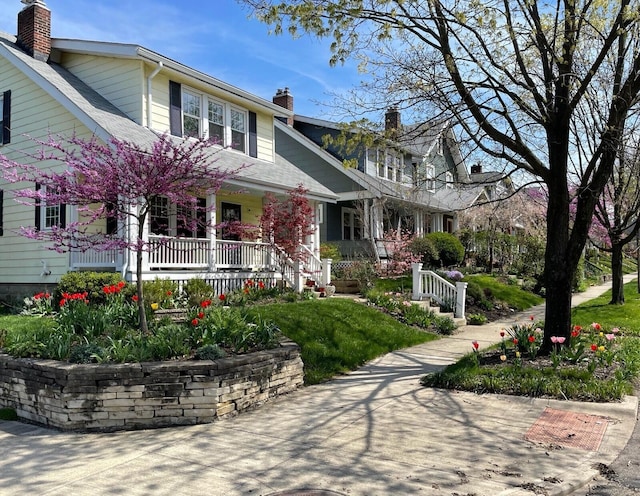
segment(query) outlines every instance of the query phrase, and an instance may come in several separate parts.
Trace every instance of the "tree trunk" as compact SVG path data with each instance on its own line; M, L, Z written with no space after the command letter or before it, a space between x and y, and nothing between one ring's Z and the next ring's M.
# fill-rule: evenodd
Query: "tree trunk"
M136 253L136 266L137 288L139 319L139 328L142 334L148 334L148 324L146 316L144 301L143 287L142 272L142 260L143 254L140 248Z
M623 246L619 243L615 243L613 239L611 251L612 256L611 260L612 272L612 298L609 304L624 304L625 300L624 293L623 266L623 251L622 253Z

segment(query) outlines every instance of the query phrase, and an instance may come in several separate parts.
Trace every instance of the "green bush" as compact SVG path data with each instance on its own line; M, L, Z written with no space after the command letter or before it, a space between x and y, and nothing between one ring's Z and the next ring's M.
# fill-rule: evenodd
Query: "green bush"
M457 327L454 320L447 316L443 316L435 315L433 325L438 333L444 335L452 335Z
M458 238L452 234L444 232L434 232L426 235L425 238L430 240L434 245L438 253L438 257L441 265L445 267L457 265L461 263L464 257L464 247Z
M342 260L342 256L338 245L333 243L320 243L320 259L332 259L333 263Z
M122 279L121 274L110 272L75 271L64 274L59 281L56 291L56 302L60 301L63 293L70 293L70 294L87 292L87 299L93 304L105 304L107 295L102 289L106 286L117 285ZM135 287L129 285L125 291L128 296L135 294Z
M226 357L226 352L219 346L215 344L207 344L197 349L195 353L195 358L201 360L214 360Z
M179 288L177 283L168 279L161 279L157 278L152 281L145 281L143 284L143 291L146 304L157 303L160 309L176 308L176 300L179 295Z
M482 325L486 323L488 319L485 315L481 314L468 314L466 318L469 325Z
M427 237L416 237L410 242L409 247L411 252L421 257L421 262L426 265L432 267L438 265L440 259L438 251L432 239Z
M190 307L195 307L200 305L204 300L213 300L215 295L213 289L205 280L198 278L194 278L188 280L184 287L184 292L187 299L187 305Z

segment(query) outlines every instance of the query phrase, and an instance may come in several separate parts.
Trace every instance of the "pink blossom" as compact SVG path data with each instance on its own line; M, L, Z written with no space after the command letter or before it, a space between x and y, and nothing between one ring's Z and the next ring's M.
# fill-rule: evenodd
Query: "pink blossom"
M610 334L606 334L605 336L608 341L611 341L615 339L615 334L611 333Z

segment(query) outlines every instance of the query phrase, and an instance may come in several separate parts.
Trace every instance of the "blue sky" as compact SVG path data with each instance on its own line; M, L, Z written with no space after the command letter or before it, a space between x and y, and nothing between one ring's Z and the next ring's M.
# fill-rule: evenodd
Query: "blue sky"
M268 35L269 27L254 19L248 19L248 10L234 0L195 1L191 0L110 0L44 0L52 13L52 33L53 37L131 43L143 46L270 101L278 88L289 87L294 99L295 113L316 117L330 117L333 111L327 104L331 102L333 94L346 92L360 81L355 60L342 67L330 68L328 62L329 57L328 40L320 41L306 36L294 40L287 34L279 36ZM18 0L0 0L0 31L16 34L17 14L24 5Z

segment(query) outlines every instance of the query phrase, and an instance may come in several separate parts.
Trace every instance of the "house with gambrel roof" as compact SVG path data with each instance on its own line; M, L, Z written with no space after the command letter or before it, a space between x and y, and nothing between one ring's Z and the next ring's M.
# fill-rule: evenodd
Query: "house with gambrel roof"
M193 136L217 139L221 146L211 166L235 170L246 165L218 194L201 200L216 205L216 221L231 220L257 225L266 191L280 196L302 184L308 191L308 198L319 212L324 202L335 202L336 194L278 153L275 146L275 124L278 117L290 117L292 113L271 102L138 45L51 38L51 13L43 0L26 0L24 9L18 13L17 37L0 32L0 82L2 138L0 153L12 160L26 160L24 153L34 146L33 138L45 138L49 135L95 136L106 143L112 138L149 146L164 132L186 140ZM185 233L172 207L159 199L146 232L149 242L159 239L167 249L145 254L143 278L166 277L181 281L195 276L223 284L222 288L233 288L250 276L278 277L281 266L279 256L266 242L224 238L224 233ZM52 286L68 270L107 270L121 272L128 281L135 277L132 253L124 251L58 253L17 234L21 226L37 225L44 230L78 216L74 208L65 205L25 206L11 200L12 185L0 183L0 285L6 293L19 293L18 288ZM314 234L305 240L302 248L309 253L307 270L319 271L320 224L317 217ZM154 222L153 215L162 217L162 222ZM291 284L297 284L292 274Z

